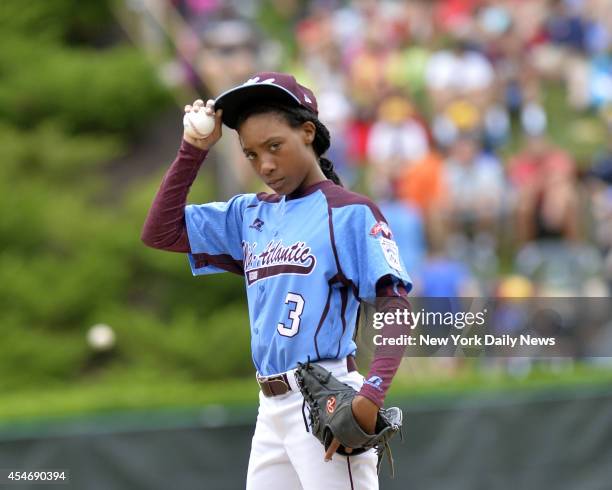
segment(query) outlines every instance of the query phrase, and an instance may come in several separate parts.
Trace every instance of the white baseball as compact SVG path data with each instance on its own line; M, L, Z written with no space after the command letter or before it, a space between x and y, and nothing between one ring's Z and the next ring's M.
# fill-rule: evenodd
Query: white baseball
M106 351L111 349L114 347L116 338L115 334L112 328L105 324L97 324L90 328L87 333L87 342L92 349L98 351Z
M201 139L206 137L211 134L215 126L215 120L213 116L208 116L203 108L197 112L192 111L185 114L183 119L183 123L185 131L189 136L195 139Z

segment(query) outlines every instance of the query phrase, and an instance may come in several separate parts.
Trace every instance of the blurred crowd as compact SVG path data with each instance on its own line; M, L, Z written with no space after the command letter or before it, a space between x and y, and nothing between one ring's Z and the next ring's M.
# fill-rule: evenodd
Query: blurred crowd
M612 0L463 0L413 1L255 0L247 1L171 0L188 27L178 36L185 77L203 93L213 95L247 79L253 72L265 70L289 71L317 94L321 119L332 133L332 146L328 153L345 185L366 193L378 202L390 223L419 296L530 296L608 296L612 285ZM599 123L601 145L589 157L577 159L567 141L553 141L551 127L571 127L572 120L583 117ZM243 189L254 184L245 181L238 152L234 168Z

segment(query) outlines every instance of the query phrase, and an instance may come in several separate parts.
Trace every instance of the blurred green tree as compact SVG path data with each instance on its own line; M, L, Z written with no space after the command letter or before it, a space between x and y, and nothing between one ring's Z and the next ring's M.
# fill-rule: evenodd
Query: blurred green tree
M129 142L169 105L171 98L139 51L125 44L114 22L108 2L68 0L26 3L8 0L0 2L0 146L3 155L0 167L0 296L0 389L31 388L87 378L92 356L85 341L85 332L93 323L108 322L118 331L117 354L107 370L141 368L198 379L210 370L219 375L244 373L251 368L248 353L248 326L240 278L226 278L187 288L190 277L185 257L145 249L139 239L141 224L162 175L140 182L116 200L111 182L104 175L105 163L129 151ZM235 332L238 341L220 361L219 356L221 332ZM102 207L99 196L112 196L109 203ZM212 196L212 189L202 188L200 192Z

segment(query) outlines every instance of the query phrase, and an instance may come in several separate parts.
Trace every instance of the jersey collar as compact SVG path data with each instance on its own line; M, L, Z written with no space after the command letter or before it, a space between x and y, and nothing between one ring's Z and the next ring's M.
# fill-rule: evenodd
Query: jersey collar
M304 189L298 191L294 191L293 193L286 195L286 201L292 200L304 197L309 195L321 189L336 185L333 181L329 180L325 180L313 184Z

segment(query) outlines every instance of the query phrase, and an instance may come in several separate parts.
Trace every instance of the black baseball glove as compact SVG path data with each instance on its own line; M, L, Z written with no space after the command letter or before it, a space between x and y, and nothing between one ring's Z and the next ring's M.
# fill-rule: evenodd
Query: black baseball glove
M329 371L319 365L308 362L304 364L298 362L298 367L295 372L295 377L304 397L304 403L309 405L310 427L314 436L328 449L334 437L342 444L338 449L337 453L347 456L346 448L352 448L350 455L356 455L375 447L378 456L378 471L384 452L388 455L393 474L393 461L388 442L399 431L401 438L402 413L400 409L396 407L379 410L374 434L368 434L359 425L352 412L352 400L358 394L353 388L335 378ZM309 427L304 413L305 428L309 431Z

